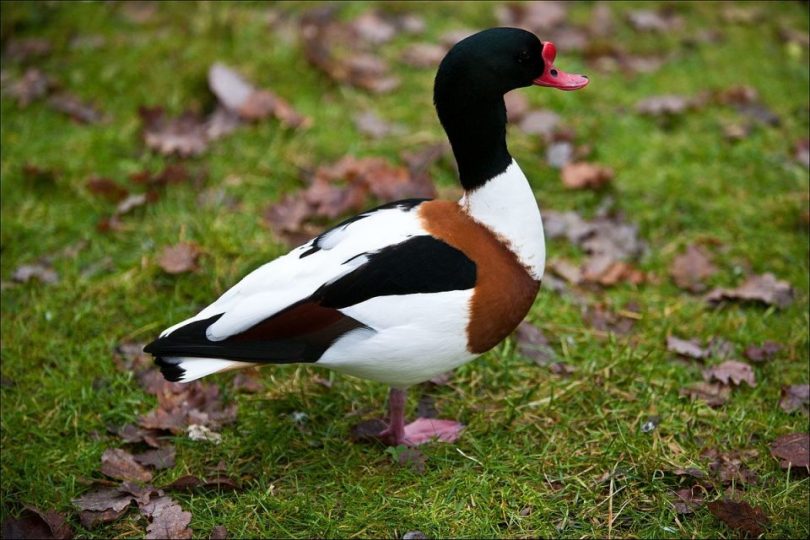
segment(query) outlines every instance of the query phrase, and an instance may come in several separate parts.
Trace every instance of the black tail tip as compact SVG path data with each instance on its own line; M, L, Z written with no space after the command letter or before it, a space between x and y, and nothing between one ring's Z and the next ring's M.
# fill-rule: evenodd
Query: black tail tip
M179 382L185 374L185 370L181 367L179 362L174 360L163 358L165 357L157 357L155 360L156 365L159 367L162 374L167 381L174 382Z

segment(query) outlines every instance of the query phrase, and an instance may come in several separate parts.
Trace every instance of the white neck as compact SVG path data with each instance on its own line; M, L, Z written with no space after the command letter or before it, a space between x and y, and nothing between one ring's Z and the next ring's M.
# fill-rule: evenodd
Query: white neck
M477 222L485 226L503 240L535 279L539 280L543 277L545 262L545 244L542 220L536 200L527 179L516 162L512 161L505 171L474 191L465 193L459 203L466 212Z

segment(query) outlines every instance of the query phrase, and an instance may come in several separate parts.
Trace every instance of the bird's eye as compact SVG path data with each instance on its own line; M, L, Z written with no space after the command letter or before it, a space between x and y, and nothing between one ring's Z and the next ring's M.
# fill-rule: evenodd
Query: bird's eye
M528 51L522 51L519 55L517 61L518 59L518 63L522 63L527 62L530 58Z

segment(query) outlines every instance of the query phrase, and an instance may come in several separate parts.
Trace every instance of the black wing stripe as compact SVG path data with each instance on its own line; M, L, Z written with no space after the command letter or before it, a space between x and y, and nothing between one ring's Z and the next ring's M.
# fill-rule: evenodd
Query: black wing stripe
M340 309L380 296L403 295L421 293L435 293L456 290L465 290L475 287L477 271L475 263L459 250L429 235L420 235L368 255L369 261L352 272L329 284L322 286L311 297L325 307Z

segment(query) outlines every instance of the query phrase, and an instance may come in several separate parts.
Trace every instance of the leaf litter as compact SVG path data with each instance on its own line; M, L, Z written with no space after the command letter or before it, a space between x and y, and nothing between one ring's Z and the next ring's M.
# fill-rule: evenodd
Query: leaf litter
M748 278L738 287L733 289L725 288L715 288L705 296L705 300L712 305L717 305L728 301L751 302L774 306L783 309L790 305L794 301L795 293L791 285L785 281L777 279L772 273L766 273L762 275L755 275Z
M747 503L743 501L739 502L727 499L709 502L708 507L711 513L731 528L756 538L764 533L769 520L760 507L752 507Z
M771 445L771 455L781 461L780 465L783 469L794 468L804 468L806 472L810 473L810 435L807 433L793 433L778 437Z
M673 280L678 287L693 293L703 292L706 288L705 280L715 274L717 270L713 264L710 255L701 247L697 245L691 244L686 247L685 252L675 257L670 267L670 274Z
M806 415L810 412L810 385L806 384L783 386L781 390L781 397L779 405L784 412L791 413L800 410Z
M44 511L32 506L25 506L19 518L7 517L2 524L2 538L11 539L53 539L68 540L73 537L73 531L63 514L53 510Z

